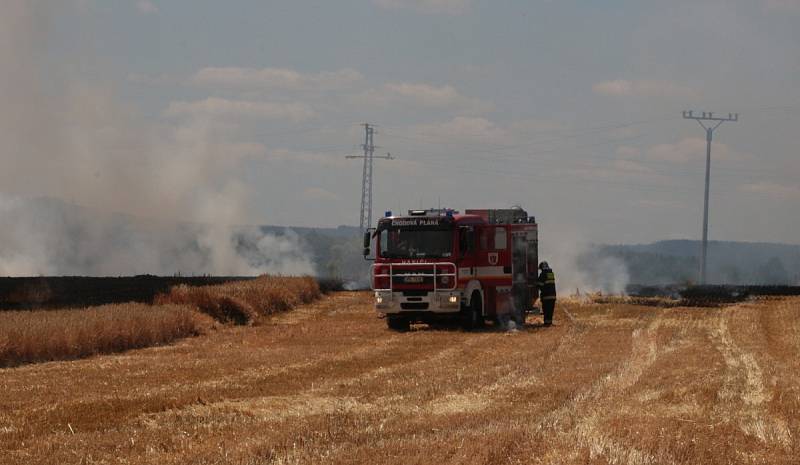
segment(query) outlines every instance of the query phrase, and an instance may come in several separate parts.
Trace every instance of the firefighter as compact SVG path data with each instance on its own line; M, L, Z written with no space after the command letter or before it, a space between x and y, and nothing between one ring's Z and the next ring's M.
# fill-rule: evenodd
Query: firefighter
M538 278L537 283L540 293L540 297L544 319L544 326L551 326L556 300L556 295L555 276L552 269L545 260L538 265L541 272Z

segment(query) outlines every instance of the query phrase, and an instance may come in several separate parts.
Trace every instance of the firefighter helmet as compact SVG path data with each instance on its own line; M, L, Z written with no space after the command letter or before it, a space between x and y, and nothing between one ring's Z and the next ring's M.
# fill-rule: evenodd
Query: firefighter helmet
M542 261L539 265L539 269L541 270L548 269L550 268L547 262L546 261Z

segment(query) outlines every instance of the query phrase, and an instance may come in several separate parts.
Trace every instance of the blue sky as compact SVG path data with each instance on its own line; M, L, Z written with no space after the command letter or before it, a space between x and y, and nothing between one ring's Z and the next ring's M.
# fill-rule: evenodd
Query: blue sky
M621 243L700 237L705 136L696 122L681 119L682 109L741 113L741 121L723 125L717 133L712 172L711 235L713 239L800 242L800 162L795 134L800 119L800 3L795 0L633 2L428 0L256 1L79 0L27 2L11 0L2 38L20 45L4 48L0 58L6 67L23 70L0 83L8 98L42 102L31 110L30 125L11 118L0 130L25 150L6 150L3 161L20 165L19 171L2 179L4 194L57 197L94 207L151 217L311 226L358 224L361 165L343 156L358 153L363 121L377 123L379 153L391 152L396 160L375 163L375 213L440 204L461 208L522 205L538 217L544 234L578 234L590 241ZM49 163L58 150L63 169L40 181L29 181ZM20 134L40 134L31 145Z

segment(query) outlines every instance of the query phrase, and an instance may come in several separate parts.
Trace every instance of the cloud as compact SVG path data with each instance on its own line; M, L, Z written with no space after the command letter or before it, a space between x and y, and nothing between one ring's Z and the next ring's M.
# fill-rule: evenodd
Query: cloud
M127 77L127 81L137 84L153 85L154 86L180 83L181 80L175 76L167 74L154 74L130 73Z
M622 174L653 174L654 172L652 169L638 162L632 160L622 159L615 160L613 165L615 170Z
M661 144L653 146L646 150L645 155L648 159L662 161L677 163L686 163L693 161L704 159L706 152L706 141L702 138L686 138L674 144ZM732 158L732 153L728 146L724 144L712 142L712 159L728 159Z
M678 201L672 200L664 200L642 199L633 199L634 203L646 208L651 209L679 208L684 207L684 203Z
M471 0L374 0L374 3L383 8L395 10L398 9L411 9L424 14L436 14L459 15L468 11L471 5Z
M224 142L210 142L208 150L233 160L256 157L264 154L267 149L263 144L251 142Z
M739 186L739 190L746 192L759 194L779 200L800 200L800 187L793 185L788 185L790 186L772 182L759 182L757 183L750 183Z
M339 200L339 196L325 189L317 187L313 187L303 190L303 196L310 200L321 201L330 201Z
M453 87L449 85L438 87L425 84L399 83L387 83L383 89L392 97L402 99L408 99L424 105L441 106L449 106L463 101L464 97Z
M299 122L312 118L317 115L308 105L300 103L281 103L240 100L232 100L212 97L203 100L188 102L171 102L165 112L166 116L209 117L248 118L258 118L282 120L290 120L294 122Z
M609 163L584 163L580 164L575 167L566 169L566 173L588 180L594 181L599 180L619 181L626 180L646 180L652 183L664 181L664 177L651 168L637 161L626 159L616 159Z
M393 106L401 104L431 108L456 108L468 113L482 113L491 109L491 105L474 98L466 97L451 85L436 86L424 83L416 83L397 82L385 84L379 88L366 91L356 96L356 100L370 105Z
M619 146L616 150L616 154L622 159L638 159L641 155L641 151L639 148L630 146Z
M534 139L540 134L560 133L567 130L568 126L553 120L541 120L529 119L512 122L505 124L500 124L485 117L460 115L446 121L428 124L414 125L405 128L401 135L398 131L392 130L392 134L421 142L426 145L435 144L441 144L445 146L462 146L474 149L478 146L490 146L494 149L507 147L519 150L524 147L538 148L542 145Z
M784 11L800 11L800 0L764 0L764 3L767 9L773 10Z
M190 78L190 82L195 85L205 87L220 87L232 89L259 90L292 90L296 91L315 90L333 90L349 87L363 79L363 75L354 69L346 68L335 71L327 71L315 74L311 73L305 74L294 70L283 68L263 68L259 69L236 67L207 67L198 71Z
M478 141L491 144L500 143L506 140L509 134L507 130L498 126L493 122L485 118L479 117L470 117L458 116L449 121L442 123L427 125L422 125L411 128L411 133L427 141L451 142L455 144Z
M154 14L158 12L158 8L152 1L148 0L137 0L136 7L139 12L146 15L149 14Z
M690 98L697 95L693 89L669 81L653 80L629 80L617 79L619 80L606 81L597 83L592 86L593 92L600 95L616 97L645 97L678 98Z
M271 161L282 162L309 164L320 166L332 167L337 166L345 166L348 164L343 154L326 154L309 151L300 151L280 148L271 150L266 153L266 159Z
M524 133L557 133L566 131L569 127L565 124L559 121L544 119L522 119L524 120L513 121L508 128L514 132Z

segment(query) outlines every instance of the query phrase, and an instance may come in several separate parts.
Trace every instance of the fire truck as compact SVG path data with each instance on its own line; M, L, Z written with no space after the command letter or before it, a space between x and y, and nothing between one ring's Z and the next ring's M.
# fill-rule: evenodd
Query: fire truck
M523 324L525 313L531 311L538 294L536 285L538 256L538 232L536 220L520 207L506 209L468 209L463 213L450 209L409 210L406 216L394 216L389 212L364 234L364 257L371 255L370 247L374 241L375 255L371 271L371 283L377 312L385 315L388 328L404 332L413 323L430 323L441 319L458 320L464 329L472 330L483 326L486 320L507 321L511 318L519 325Z

